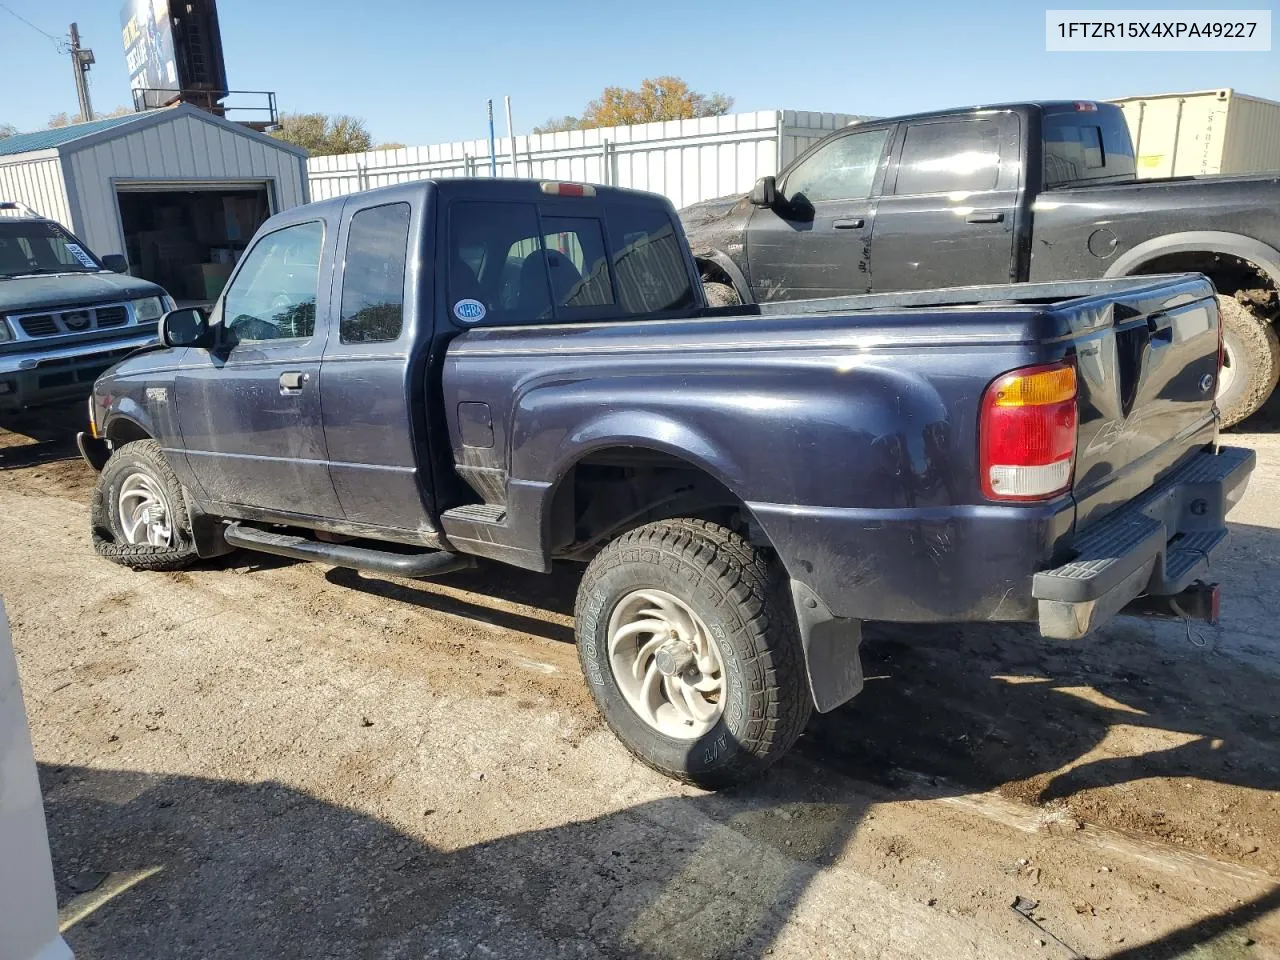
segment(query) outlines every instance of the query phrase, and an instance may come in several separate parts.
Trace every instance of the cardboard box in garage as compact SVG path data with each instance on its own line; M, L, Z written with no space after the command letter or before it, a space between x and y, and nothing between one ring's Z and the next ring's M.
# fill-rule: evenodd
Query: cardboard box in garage
M218 297L234 268L234 264L224 263L204 263L189 265L186 269L186 290L189 298L205 301L213 301Z

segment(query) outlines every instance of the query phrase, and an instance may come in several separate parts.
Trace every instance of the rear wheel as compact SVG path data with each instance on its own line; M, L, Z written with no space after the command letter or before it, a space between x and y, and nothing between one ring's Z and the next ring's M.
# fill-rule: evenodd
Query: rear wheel
M742 301L735 288L728 284L718 282L704 281L703 288L709 306L714 307L740 305Z
M1220 321L1223 326L1224 364L1219 377L1217 400L1223 427L1233 427L1260 409L1275 389L1280 378L1280 340L1271 322L1257 316L1245 305L1231 296L1218 295Z
M705 521L680 519L647 524L618 537L591 561L580 587L575 611L579 656L594 699L611 729L638 759L667 776L713 789L751 778L779 759L799 736L812 710L801 649L784 577L776 563L733 531Z
M195 563L197 555L181 486L155 440L143 440L124 445L111 456L100 475L91 508L91 528L94 549L100 556L133 569L144 570L177 570Z

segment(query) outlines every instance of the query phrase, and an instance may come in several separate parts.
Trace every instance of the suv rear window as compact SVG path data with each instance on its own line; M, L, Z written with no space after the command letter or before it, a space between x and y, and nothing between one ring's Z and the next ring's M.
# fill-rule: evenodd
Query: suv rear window
M605 212L606 222L597 216L541 215L536 204L460 200L451 206L449 237L449 305L455 319L464 324L520 324L621 319L692 307L695 301L690 278L673 225L663 211L625 204L610 205Z

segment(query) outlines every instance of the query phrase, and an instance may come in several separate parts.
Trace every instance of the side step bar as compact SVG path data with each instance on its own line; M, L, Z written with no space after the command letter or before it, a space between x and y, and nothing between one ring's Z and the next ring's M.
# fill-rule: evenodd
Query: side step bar
M473 557L444 551L405 554L335 543L318 542L304 537L278 533L236 522L228 525L224 532L225 540L232 546L301 560L325 563L341 567L406 578L428 578L474 567Z

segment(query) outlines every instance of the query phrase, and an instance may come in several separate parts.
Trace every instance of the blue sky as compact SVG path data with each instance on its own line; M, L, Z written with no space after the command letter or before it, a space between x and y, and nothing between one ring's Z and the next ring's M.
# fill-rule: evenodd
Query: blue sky
M884 115L965 104L1035 98L1098 98L1226 87L1280 101L1280 53L1069 54L1044 52L1045 5L1014 0L978 6L951 0L903 0L863 3L856 0L739 0L634 0L616 5L590 0L413 3L406 0L219 0L229 83L235 89L276 90L282 110L348 113L364 118L376 140L418 144L486 136L485 99L496 99L498 132L505 132L500 98L512 95L518 133L553 115L576 113L606 85L636 86L645 77L675 73L699 90L734 96L736 110L787 108ZM0 8L0 120L25 130L43 127L51 114L77 111L70 60L57 54L52 43ZM129 102L118 0L2 0L5 4L51 34L63 35L73 19L98 59L90 78L94 107L105 110ZM1215 5L1200 0L1197 9L1249 7L1246 1ZM1052 7L1098 6L1059 0ZM1118 0L1111 8L1152 6Z

